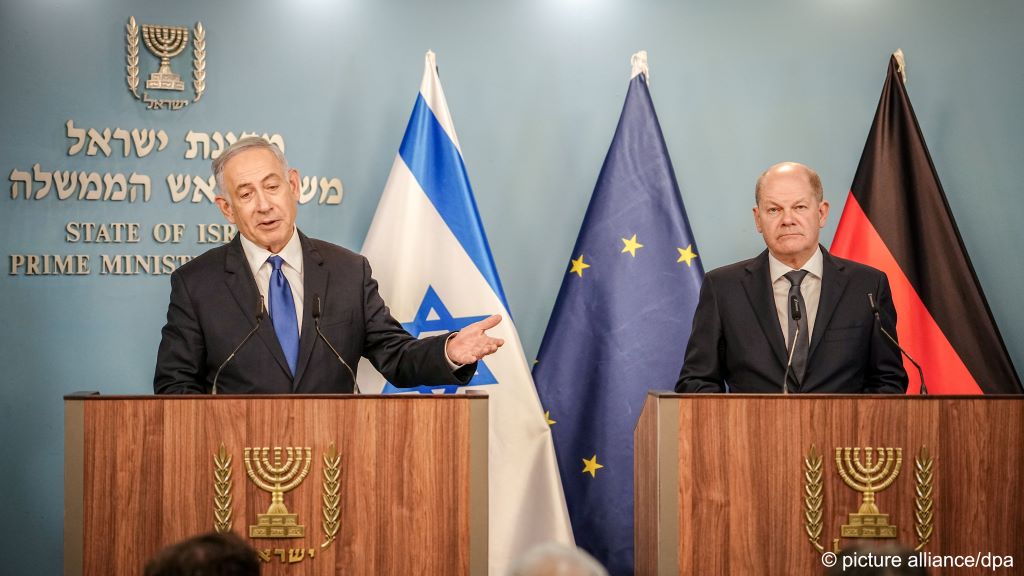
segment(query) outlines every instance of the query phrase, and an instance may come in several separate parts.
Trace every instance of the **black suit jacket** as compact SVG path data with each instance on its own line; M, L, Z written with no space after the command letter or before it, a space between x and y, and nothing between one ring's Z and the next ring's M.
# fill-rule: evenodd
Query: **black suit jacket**
M347 393L353 390L352 378L316 333L312 312L318 295L322 301L321 331L355 372L360 356L365 356L387 379L397 386L467 383L475 371L475 363L453 372L445 359L445 335L416 340L393 318L379 294L366 258L333 244L309 238L299 233L303 254L304 307L296 374L292 377L269 316L265 314L258 330L221 372L217 386L219 393L248 394L306 393ZM256 324L260 301L259 291L237 236L231 243L208 251L172 273L170 303L158 353L154 382L155 393L209 393L218 367Z
M676 392L715 392L762 393L781 392L787 358L784 334L778 318L770 278L768 254L767 249L755 258L714 270L704 277L683 368L676 386ZM874 294L885 329L895 336L896 315L887 278L883 272L868 266L832 256L823 247L823 266L820 300L810 343L806 375L797 392L808 393L904 393L909 383L898 351L880 332L869 304L868 293Z

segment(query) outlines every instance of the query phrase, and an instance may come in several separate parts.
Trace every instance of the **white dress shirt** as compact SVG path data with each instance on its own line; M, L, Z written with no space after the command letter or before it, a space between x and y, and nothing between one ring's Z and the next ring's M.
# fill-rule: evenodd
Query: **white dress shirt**
M823 267L823 256L819 245L812 256L800 269L808 271L800 285L800 290L806 306L808 334L803 336L809 340L814 328L820 298ZM788 351L790 344L788 330L790 315L788 297L791 284L784 274L794 270L776 258L769 252L769 268L777 314Z
M300 334L302 330L304 281L303 270L303 257L302 248L297 229L293 229L293 233L290 240L278 254L283 259L282 270L290 286L296 310L298 330ZM269 308L269 284L273 266L266 260L273 254L240 235L241 244L247 261L251 269L260 293L264 299L265 305ZM447 340L445 350L445 359L451 369L456 370L463 366L452 361L447 354ZM449 336L448 341L457 334L453 333Z
M290 286L295 306L298 330L301 335L303 312L303 256L301 244L297 230L293 227L293 232L289 241L277 255L283 259L282 271ZM259 290L269 311L270 302L269 297L269 283L273 267L267 260L273 253L254 243L240 234L242 248Z

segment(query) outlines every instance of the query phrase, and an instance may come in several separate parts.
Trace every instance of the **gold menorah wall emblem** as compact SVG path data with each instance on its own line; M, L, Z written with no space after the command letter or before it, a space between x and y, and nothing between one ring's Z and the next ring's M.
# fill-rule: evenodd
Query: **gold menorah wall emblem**
M189 29L184 27L143 24L142 29L142 34L145 45L154 56L160 58L159 70L151 74L147 80L146 89L155 89L184 91L184 83L180 76L171 69L170 60L180 54L189 45Z
M206 30L200 21L192 30L178 26L146 24L140 28L134 17L129 17L125 29L126 51L125 59L126 83L130 93L137 99L145 103L150 110L179 110L199 101L206 89ZM148 50L159 59L159 69L150 74L145 84L146 89L185 92L185 84L182 78L171 69L171 59L181 55L188 47L191 38L192 44L192 85L194 89L194 99L153 97L145 90L140 91L140 43L144 43Z
M835 459L838 473L847 486L862 493L861 505L857 513L848 513L849 524L841 525L841 536L845 538L897 538L897 526L889 524L889 514L881 514L875 502L875 495L889 487L898 476L902 465L902 448L892 448L863 448L863 457L861 448L835 448Z
M283 495L299 486L308 474L312 458L312 451L310 447L301 448L295 447L253 448L245 447L244 452L244 460L248 476L256 486L272 494L272 501L266 513L257 515L257 525L250 525L250 538L300 538L305 536L305 527L298 524L297 514L290 514L284 503Z

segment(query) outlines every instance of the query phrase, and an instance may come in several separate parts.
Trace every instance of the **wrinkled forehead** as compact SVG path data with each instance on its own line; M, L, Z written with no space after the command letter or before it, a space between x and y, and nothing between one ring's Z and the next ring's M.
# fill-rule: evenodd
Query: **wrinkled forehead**
M760 204L773 204L788 205L802 201L814 204L818 203L817 194L808 174L802 171L793 170L784 172L770 174L765 176L760 193Z
M285 178L285 168L272 152L264 149L253 149L238 154L227 161L224 166L223 176L225 181L231 189L246 185L253 185L270 180L281 180Z

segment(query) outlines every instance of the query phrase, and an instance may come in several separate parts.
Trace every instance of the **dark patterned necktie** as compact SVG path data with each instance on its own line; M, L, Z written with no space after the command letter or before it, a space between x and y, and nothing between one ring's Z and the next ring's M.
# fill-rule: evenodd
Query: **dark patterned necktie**
M806 270L794 270L785 274L786 279L791 283L787 301L788 331L788 342L795 347L792 351L792 360L790 374L788 378L790 383L790 389L799 389L806 373L809 347L808 318L806 306L799 286L808 273ZM800 311L800 320L795 322L792 316L792 302L796 298ZM797 332L799 327L799 334L794 345L794 338Z

